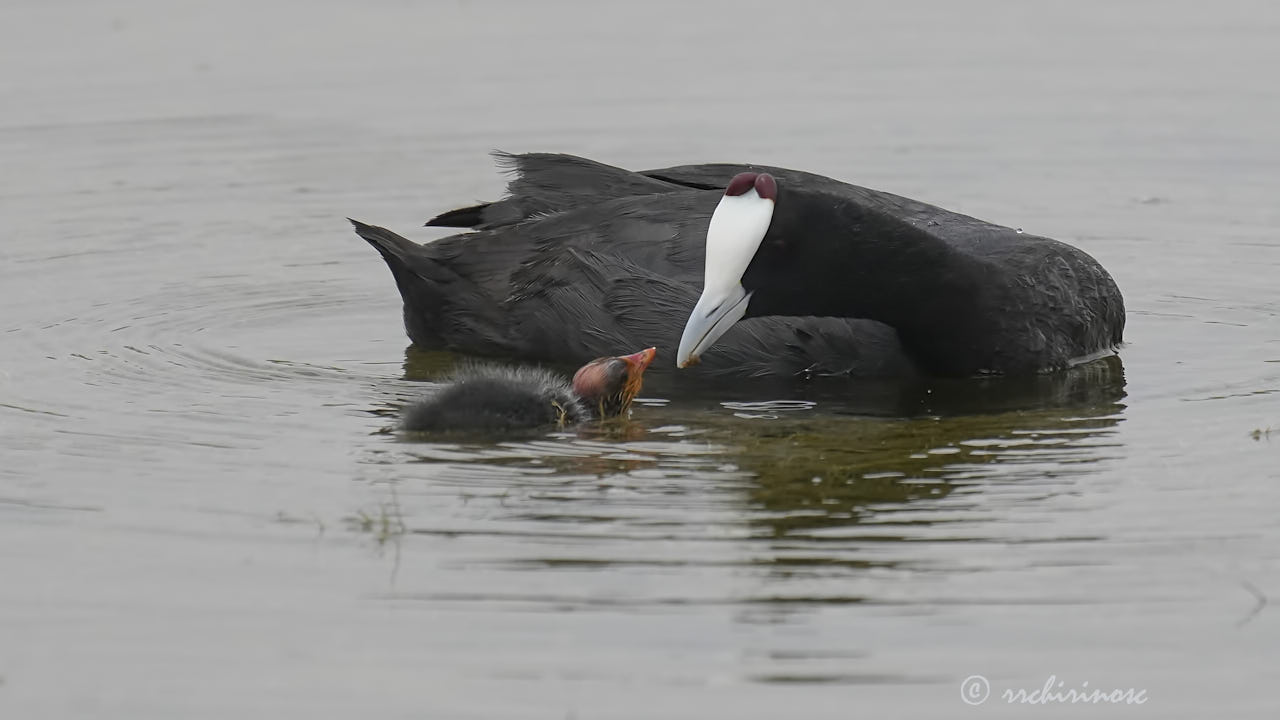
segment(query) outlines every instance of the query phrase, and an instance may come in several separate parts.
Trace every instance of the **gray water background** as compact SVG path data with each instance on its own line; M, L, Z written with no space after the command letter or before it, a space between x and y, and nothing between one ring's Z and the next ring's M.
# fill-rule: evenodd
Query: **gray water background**
M1280 12L1272 2L585 3L238 0L214 4L8 0L0 9L0 717L11 718L666 718L1023 716L1000 692L1041 687L1052 674L1067 687L1145 688L1146 705L1039 709L1077 717L1275 717L1280 651L1280 413ZM872 415L828 397L793 399L746 387L732 402L646 394L626 428L487 445L420 444L382 432L449 359L406 352L397 292L383 263L344 223L348 214L430 240L421 222L440 211L501 194L487 151L569 151L634 169L700 161L755 161L816 171L1075 243L1100 259L1124 290L1129 311L1123 362L1068 386ZM980 709L962 702L960 682L980 673L993 691Z

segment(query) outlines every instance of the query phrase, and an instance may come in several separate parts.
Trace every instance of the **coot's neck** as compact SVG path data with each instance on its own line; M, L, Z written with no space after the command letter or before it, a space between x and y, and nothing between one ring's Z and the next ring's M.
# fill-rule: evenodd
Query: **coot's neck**
M1010 371L1002 346L1003 328L1001 288L1005 286L1000 268L956 250L921 227L833 195L781 190L770 230L743 282L748 288L759 283L747 315L811 315L874 319L896 328L904 346L927 372L961 377L987 371Z

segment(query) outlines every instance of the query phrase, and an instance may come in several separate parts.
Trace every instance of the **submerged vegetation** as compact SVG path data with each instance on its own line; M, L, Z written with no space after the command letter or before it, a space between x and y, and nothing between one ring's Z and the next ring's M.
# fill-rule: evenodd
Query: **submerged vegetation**
M389 541L405 535L408 531L401 514L398 501L394 501L381 503L375 512L370 513L362 509L346 519L349 527L357 532L372 534L379 545L384 545Z

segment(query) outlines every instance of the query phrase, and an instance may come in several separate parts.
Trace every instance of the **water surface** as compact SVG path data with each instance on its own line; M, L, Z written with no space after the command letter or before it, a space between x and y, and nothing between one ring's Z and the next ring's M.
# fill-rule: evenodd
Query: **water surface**
M1052 8L1009 2L863 7L823 4L358 3L240 0L192 10L149 0L47 3L13 0L0 9L0 202L6 222L0 260L0 702L3 717L687 718L1014 715L1000 691L1039 688L1051 674L1073 686L1146 689L1146 705L1080 709L1092 717L1274 717L1280 622L1270 599L1280 595L1280 204L1280 87L1269 79L1280 58L1280 14L1268 3L1088 3ZM391 275L342 218L361 217L427 241L426 217L502 192L487 151L564 150L639 169L699 161L749 161L810 169L1078 244L1110 269L1127 297L1129 343L1119 358L1029 383L960 383L913 389L743 386L730 393L676 393L656 379L626 425L489 444L423 444L387 432L400 406L426 391L452 358L407 350ZM981 673L995 692L977 711L961 702L960 681Z

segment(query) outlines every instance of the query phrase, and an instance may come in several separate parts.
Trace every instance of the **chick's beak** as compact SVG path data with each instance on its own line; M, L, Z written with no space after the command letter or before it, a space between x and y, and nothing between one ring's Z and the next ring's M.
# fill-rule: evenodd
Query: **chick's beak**
M632 377L639 377L648 367L656 356L656 347L651 347L630 355L617 356L627 364L631 371Z
M624 356L618 356L628 367L627 377L621 393L622 407L624 411L640 391L643 381L643 374L656 355L656 348L651 347L633 354Z

